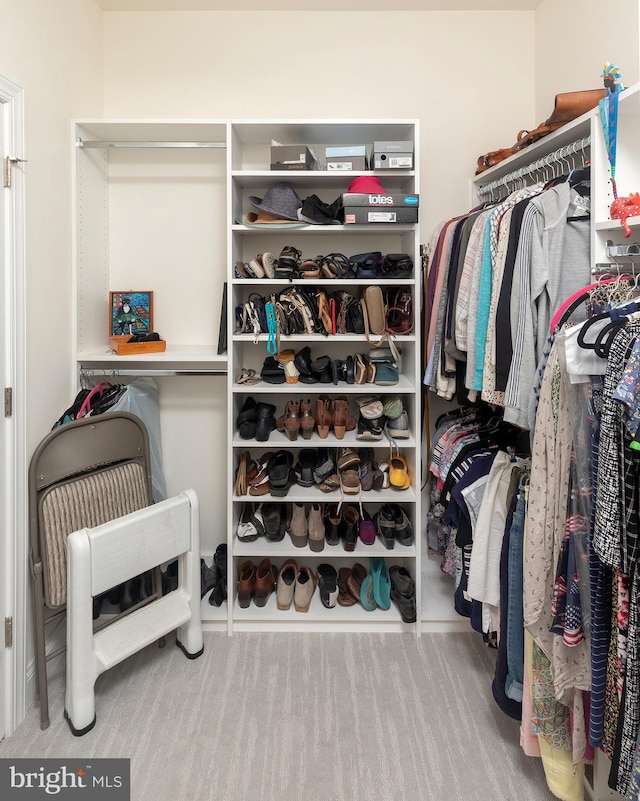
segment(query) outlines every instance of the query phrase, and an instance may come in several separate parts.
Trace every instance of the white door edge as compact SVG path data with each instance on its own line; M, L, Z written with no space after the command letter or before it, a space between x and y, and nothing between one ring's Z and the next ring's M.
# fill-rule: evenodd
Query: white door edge
M2 454L4 476L12 478L3 483L1 506L3 532L0 536L0 566L2 618L12 617L12 645L3 649L2 684L4 720L0 720L0 735L10 735L25 716L27 616L28 611L27 594L29 590L28 571L27 453L26 432L26 321L25 164L15 163L11 169L11 189L2 189L5 193L3 226L5 231L4 258L4 302L2 326L2 396L6 387L11 387L13 405L11 417L2 414L5 447ZM2 156L25 159L24 103L23 89L0 75L0 108L5 151Z

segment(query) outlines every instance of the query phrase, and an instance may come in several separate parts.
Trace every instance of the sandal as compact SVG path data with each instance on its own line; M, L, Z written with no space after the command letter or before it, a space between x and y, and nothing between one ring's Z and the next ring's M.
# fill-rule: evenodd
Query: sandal
M341 606L352 606L356 604L356 599L349 590L348 585L349 578L351 577L352 569L347 567L341 567L338 572L338 604Z
M261 456L258 462L258 468L253 477L247 481L249 489L249 495L254 496L260 496L268 494L270 491L269 474L268 476L267 466L274 453L270 451Z
M304 487L312 487L315 483L314 468L316 461L316 452L312 449L305 449L300 452L299 460L294 469L297 485Z
M247 494L247 479L246 475L247 465L250 455L248 451L246 451L242 454L236 473L236 477L234 489L234 494L239 497L243 496Z
M285 246L282 250L280 255L275 262L274 271L276 278L294 278L298 273L299 267L302 254L299 250L292 246Z
M299 265L298 269L303 279L316 279L321 277L321 267L324 260L324 256L318 256L314 259L309 259L305 260Z
M287 495L292 484L292 470L293 457L291 451L279 450L274 453L267 466L267 471L269 478L271 495L277 497L283 497Z
M252 369L242 368L235 378L235 383L240 384L253 385L259 383L261 380L260 376L256 375L256 370Z
M347 584L349 591L357 602L361 600L361 588L363 582L367 576L367 572L364 566L359 563L355 563L351 569L351 573L347 579Z
M376 605L381 609L388 610L391 605L390 589L391 587L388 569L385 560L381 558L372 558L370 561L370 571L372 578L372 585L373 597Z
M323 275L327 278L334 278L338 279L342 278L353 277L349 260L345 255L338 253L332 253L324 258L321 268Z

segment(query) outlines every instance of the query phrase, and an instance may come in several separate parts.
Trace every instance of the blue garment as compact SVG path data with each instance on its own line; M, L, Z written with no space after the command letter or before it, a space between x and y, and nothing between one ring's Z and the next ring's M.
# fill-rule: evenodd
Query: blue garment
M523 610L523 559L526 501L524 489L519 489L518 496L509 535L508 577L508 601L506 635L507 663L506 691L509 698L522 701L524 673L524 633Z
M476 344L475 357L475 366L471 389L482 390L483 384L484 359L485 355L492 287L492 264L491 260L490 235L491 225L489 216L485 228L485 236L479 289L475 340Z

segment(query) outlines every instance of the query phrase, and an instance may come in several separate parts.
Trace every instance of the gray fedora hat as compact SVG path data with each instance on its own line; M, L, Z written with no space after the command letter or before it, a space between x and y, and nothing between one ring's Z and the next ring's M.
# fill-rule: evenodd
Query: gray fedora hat
M268 189L262 199L255 196L249 196L248 201L258 210L267 212L278 218L299 222L297 211L302 207L302 202L292 186L283 182L275 184Z

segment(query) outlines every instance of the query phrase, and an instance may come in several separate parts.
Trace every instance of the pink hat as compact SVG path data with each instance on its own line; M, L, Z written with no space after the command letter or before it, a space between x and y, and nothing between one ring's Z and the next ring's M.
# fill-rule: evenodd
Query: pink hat
M348 193L359 194L382 193L387 194L385 189L381 185L378 178L375 176L359 176L352 181L348 189Z

